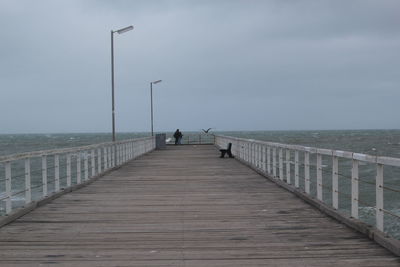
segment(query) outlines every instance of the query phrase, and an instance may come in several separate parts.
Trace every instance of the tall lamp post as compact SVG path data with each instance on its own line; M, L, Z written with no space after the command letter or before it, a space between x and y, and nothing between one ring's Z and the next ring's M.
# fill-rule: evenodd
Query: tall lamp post
M152 88L153 84L156 84L161 82L163 80L158 80L150 83L151 99L151 133L152 137L154 135L153 130L153 97Z
M113 142L116 140L115 135L115 110L114 91L114 33L116 33L121 34L131 30L135 27L132 26L128 26L128 27L123 28L115 31L111 30L111 70L112 90L112 140Z

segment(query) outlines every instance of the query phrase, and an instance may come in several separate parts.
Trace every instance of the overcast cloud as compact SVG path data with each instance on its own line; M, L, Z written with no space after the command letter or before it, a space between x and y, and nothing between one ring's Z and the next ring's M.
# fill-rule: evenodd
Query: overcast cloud
M392 0L272 1L108 1L40 0L34 1L0 0L0 91L0 133L85 132L111 132L110 31L134 24L135 30L115 36L116 131L148 131L150 127L150 81L162 79L162 83L154 85L155 131L193 130L214 126L218 130L358 129L399 128L400 98L400 1Z

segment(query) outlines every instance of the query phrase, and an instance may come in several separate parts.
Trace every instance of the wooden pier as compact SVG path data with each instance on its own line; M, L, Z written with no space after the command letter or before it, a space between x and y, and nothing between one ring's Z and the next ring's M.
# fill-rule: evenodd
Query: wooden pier
M209 266L400 266L400 259L362 235L327 217L298 198L234 159L220 159L216 147L205 145L171 146L164 150L155 151L129 162L120 168L107 174L88 186L64 195L16 220L0 229L0 266Z

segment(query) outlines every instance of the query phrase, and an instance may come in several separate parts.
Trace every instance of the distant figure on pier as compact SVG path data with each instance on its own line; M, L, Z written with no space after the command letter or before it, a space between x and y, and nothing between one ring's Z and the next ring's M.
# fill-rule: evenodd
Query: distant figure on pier
M181 142L183 135L179 130L178 128L173 135L175 139L175 145L180 144L181 144Z

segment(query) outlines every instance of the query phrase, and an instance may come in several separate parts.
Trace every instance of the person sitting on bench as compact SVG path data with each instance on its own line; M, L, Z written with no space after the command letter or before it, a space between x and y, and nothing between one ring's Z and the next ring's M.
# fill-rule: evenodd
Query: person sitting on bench
M232 143L229 143L227 149L220 149L221 154L220 158L224 158L225 154L228 154L229 158L234 158L234 157L231 152Z

